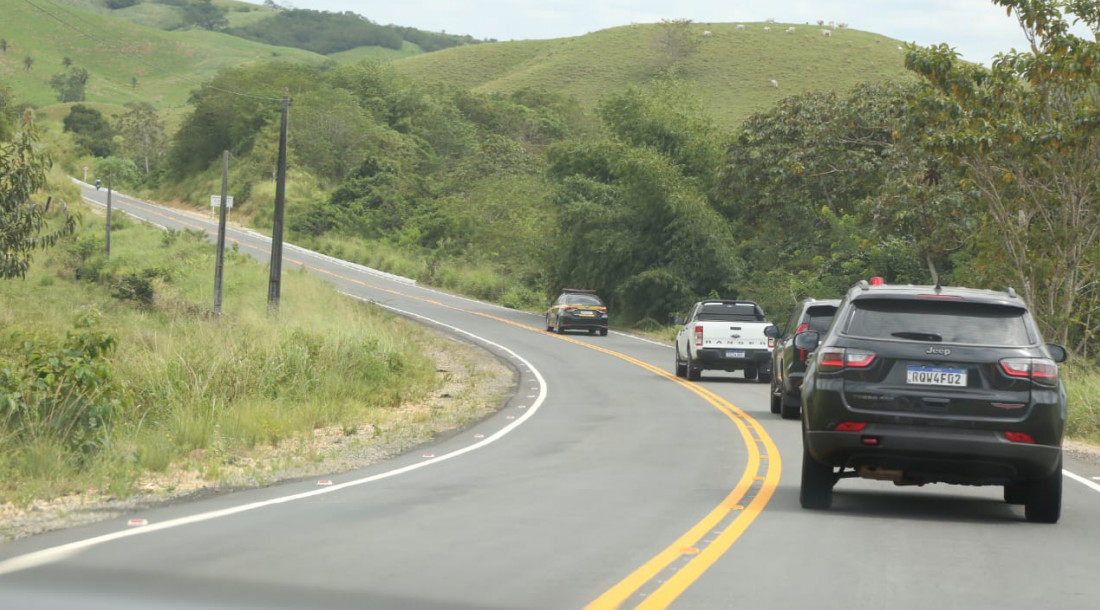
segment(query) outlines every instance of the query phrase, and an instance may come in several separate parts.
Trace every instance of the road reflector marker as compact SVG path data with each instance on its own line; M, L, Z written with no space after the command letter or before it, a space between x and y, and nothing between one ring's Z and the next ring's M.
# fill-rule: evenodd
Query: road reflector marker
M681 553L684 554L696 555L700 553L700 549L693 547L686 547L681 549Z
M325 486L332 485L332 481L330 480L319 480L317 483L318 486Z
M422 457L427 458L433 458L436 456L432 453L424 453Z
M133 518L128 521L127 525L131 527L144 526L148 524L148 520L141 518Z
M517 408L519 409L523 409L527 408L527 405L518 405Z
M759 476L754 478L755 481L764 481L765 479L765 477L761 477Z
M474 435L474 438L479 439L480 439L484 438L484 434L479 434L481 433Z
M510 415L509 415L505 417L507 418L506 419L510 420L514 419L514 416Z

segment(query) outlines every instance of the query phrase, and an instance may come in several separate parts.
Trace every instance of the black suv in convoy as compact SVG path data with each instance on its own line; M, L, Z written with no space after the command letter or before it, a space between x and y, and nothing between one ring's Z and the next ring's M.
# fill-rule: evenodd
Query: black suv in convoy
M590 335L599 332L603 337L608 334L609 325L608 310L606 306L593 290L565 288L556 300L548 304L545 321L546 330L556 332L560 334L567 330L587 330Z
M807 330L817 331L822 334L829 328L841 299L817 300L810 298L799 303L792 313L784 328L771 331L777 337L775 347L772 353L771 412L778 414L785 419L797 419L800 413L802 381L806 367L807 350L794 347L794 335Z
M1024 505L1028 521L1054 523L1060 518L1062 487L1062 444L1066 415L1066 395L1056 363L1065 361L1066 351L1062 346L1044 343L1027 305L1010 289L1004 292L949 287L869 285L865 280L852 288L840 304L834 322L824 335L813 329L797 334L794 347L811 351L802 389L803 456L800 497L802 507L822 509L830 507L834 485L840 478L857 477L891 481L898 485L935 483L1003 486L1005 502Z

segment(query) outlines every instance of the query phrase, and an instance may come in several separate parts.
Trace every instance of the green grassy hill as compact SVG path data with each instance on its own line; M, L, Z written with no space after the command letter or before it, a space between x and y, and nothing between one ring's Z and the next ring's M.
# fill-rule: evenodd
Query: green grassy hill
M819 27L796 24L769 24L771 32L764 32L765 23L746 24L743 31L731 24L693 24L700 42L695 53L673 64L662 43L664 29L659 25L632 25L604 30L578 37L538 41L518 41L466 46L396 60L397 69L421 82L438 81L482 92L509 92L526 87L543 88L572 95L592 106L605 94L648 81L671 67L686 81L693 83L708 112L722 125L733 126L753 112L767 108L783 97L811 90L846 90L860 82L881 80L906 74L899 41L876 34L849 29L837 30L826 38Z
M265 61L273 57L319 63L326 61L325 57L302 50L265 45L218 33L200 30L165 31L112 16L109 12L93 12L54 2L29 4L18 0L0 0L0 37L7 42L7 51L0 53L0 80L9 84L21 101L43 106L56 103L56 93L49 85L50 76L63 71L62 58L69 57L75 66L87 69L90 74L86 92L87 102L121 105L131 101L149 102L163 109L184 106L190 92L225 67ZM28 57L34 60L28 70L23 60Z
M771 32L764 32L765 24L747 24L740 31L735 24L690 24L698 44L695 52L674 61L664 45L666 29L660 24L622 26L572 38L476 44L427 53L410 44L400 51L364 47L326 57L297 49L266 45L223 34L201 30L163 31L173 14L162 5L147 2L113 12L90 0L30 4L19 0L0 0L0 35L8 47L0 56L0 80L12 86L19 100L42 106L56 105L56 93L49 85L50 77L62 71L64 57L90 72L86 102L116 107L131 101L147 101L164 110L183 109L189 93L223 68L274 59L319 63L333 60L344 63L370 59L391 59L399 71L421 82L441 82L481 92L508 92L528 87L573 95L591 108L607 93L646 82L671 70L693 85L706 109L722 126L734 126L750 113L767 108L785 96L811 90L845 90L862 81L876 81L905 74L899 42L876 34L849 29L837 30L826 38L819 27L796 24L769 24ZM265 16L271 9L223 0L230 8L227 16L235 26Z

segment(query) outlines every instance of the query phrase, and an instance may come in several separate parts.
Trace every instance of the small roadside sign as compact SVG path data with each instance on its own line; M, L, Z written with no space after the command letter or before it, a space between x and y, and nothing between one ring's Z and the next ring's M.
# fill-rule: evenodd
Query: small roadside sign
M221 199L221 195L211 195L210 200L210 205L213 209L219 207ZM226 207L232 210L233 206L233 196L226 196Z

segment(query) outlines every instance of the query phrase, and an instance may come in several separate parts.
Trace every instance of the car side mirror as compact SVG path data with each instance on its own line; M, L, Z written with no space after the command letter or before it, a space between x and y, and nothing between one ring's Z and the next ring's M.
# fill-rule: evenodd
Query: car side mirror
M1054 362L1059 363L1064 362L1067 358L1067 352L1065 348L1059 344L1047 343L1046 348Z
M674 317L674 322L673 320L674 325L683 325L686 321L683 315L678 315Z
M795 335L794 340L794 346L798 349L810 352L817 349L820 339L820 335L818 331L808 330Z
M775 324L765 327L764 332L765 336L771 338L778 338L781 333L780 329Z

